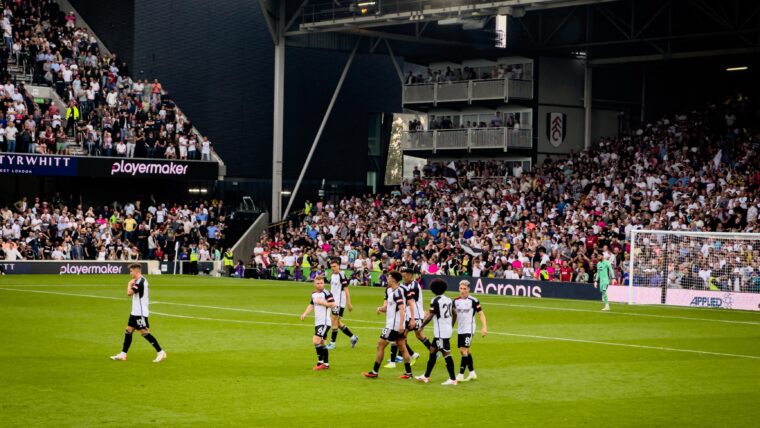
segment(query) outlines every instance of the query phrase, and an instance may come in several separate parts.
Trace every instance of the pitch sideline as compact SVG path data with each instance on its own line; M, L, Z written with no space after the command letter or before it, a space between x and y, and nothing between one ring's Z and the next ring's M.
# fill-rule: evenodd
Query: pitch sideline
M760 356L716 352L646 345L642 345L580 339L515 333L493 332L488 333L494 335L512 337L518 337L552 341L559 341L609 346L625 347L637 349L645 349L672 352L676 352L749 359L760 360ZM302 327L306 324L271 322L244 320L235 320L219 318L199 317L171 314L152 311L156 314L161 316L208 321L250 324ZM22 290L10 288L0 288L0 290L7 291L27 292L39 294L44 294L91 298L123 301L125 299L115 297L72 293L54 292L39 290ZM248 310L241 308L235 308L239 311L245 312L266 313L297 317L297 314L277 313L272 313L264 311ZM376 329L376 327L355 327L362 329ZM382 322L362 321L366 323L383 324ZM225 309L222 307L207 307L217 309ZM184 307L191 304L176 304ZM170 302L161 302L165 304L174 305ZM200 307L206 307L201 305L190 305Z
M688 316L649 314L614 311L603 313L597 310L576 308L523 304L515 303L495 302L490 299L497 296L485 295L476 295L480 300L489 305L545 310L551 310L573 312L594 313L605 316L611 315L666 319L684 320L706 322L716 322L728 324L747 325L756 325L760 326L760 322L754 321L730 320L715 318L687 317ZM150 303L203 308L243 312L259 313L263 314L291 316L291 314L241 308L212 306L156 301ZM14 288L4 288L0 287L0 290L13 291L44 292L41 290L30 290ZM48 284L38 284L33 287L55 287L58 285ZM673 306L667 306L668 308L683 309L696 309L696 308ZM49 294L69 295L69 294L61 292L45 292ZM354 322L365 323L369 321L346 319ZM96 295L74 294L75 295L94 297L101 297ZM259 284L254 284L255 286L266 287L271 285ZM244 286L235 284L234 285L226 284L225 287L230 286ZM553 300L567 300L565 299L550 299ZM624 305L624 303L619 303L619 305Z

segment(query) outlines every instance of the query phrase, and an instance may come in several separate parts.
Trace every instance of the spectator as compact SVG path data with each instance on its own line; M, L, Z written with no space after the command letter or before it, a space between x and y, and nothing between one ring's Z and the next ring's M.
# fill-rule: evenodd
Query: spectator
M119 157L126 157L128 152L128 148L124 141L123 140L119 140L116 145L116 155Z
M10 121L5 129L4 137L5 137L7 147L7 151L11 153L16 153L16 138L18 133L18 129L16 128L15 123L12 121Z
M201 154L202 160L209 161L211 160L210 155L211 157L211 144L207 137L204 136L201 145Z

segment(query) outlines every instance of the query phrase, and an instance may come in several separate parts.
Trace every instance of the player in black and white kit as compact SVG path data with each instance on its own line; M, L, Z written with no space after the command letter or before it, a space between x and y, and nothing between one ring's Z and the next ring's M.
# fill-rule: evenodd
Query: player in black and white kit
M459 282L459 289L460 295L454 299L454 306L457 314L458 334L458 347L461 355L460 372L457 376L457 381L468 381L477 379L477 375L475 372L470 348L476 327L475 314L479 313L481 328L480 332L484 338L487 334L487 327L485 314L478 299L470 295L470 285L469 281L464 280ZM469 374L467 378L464 377L464 371L469 368Z
M448 380L442 383L442 385L457 385L457 381L455 377L454 364L450 348L450 340L453 328L453 324L456 319L456 313L453 309L453 301L444 294L447 288L446 282L441 279L436 279L431 282L430 287L431 291L436 295L431 301L429 312L423 321L420 327L422 329L432 321L434 326L434 342L430 349L430 354L425 374L415 378L421 382L428 383L430 380L430 376L435 365L438 351L442 352L449 376Z
M310 303L300 318L302 321L314 310L315 327L312 342L316 351L318 360L316 365L312 370L324 370L329 368L329 353L328 349L325 345L325 340L330 329L330 317L331 309L336 307L337 305L331 292L324 289L324 277L318 276L314 278L314 289L311 295Z
M423 291L418 281L414 280L414 270L410 267L401 269L403 282L401 286L405 293L408 309L406 318L407 320L407 336L410 331L414 331L417 338L424 345L427 350L432 345L419 328L424 316L423 301L424 303ZM398 349L396 345L391 345L391 356L388 364L385 365L386 368L395 368ZM413 367L420 355L412 350L407 340L407 349L412 359L412 365Z
M400 282L403 276L398 272L395 271L390 273L390 277L388 279L389 287L385 289L385 294L383 306L377 308L377 313L386 312L386 323L378 342L375 362L372 371L363 373L366 378L377 378L379 369L384 356L385 349L389 343L395 342L402 353L405 369L405 373L399 378L404 379L412 379L412 373L410 361L410 356L406 348L406 341L404 336L405 330L406 300L403 291L400 287Z
M125 334L122 351L118 354L110 357L112 360L123 361L127 360L127 353L131 345L133 331L138 330L141 334L157 351L157 355L153 362L157 363L163 361L167 356L149 330L149 288L147 279L142 276L140 263L128 265L131 278L127 287L127 295L132 297L132 307Z
M350 312L353 309L351 304L350 293L348 288L349 282L348 278L341 272L339 263L334 260L330 263L331 271L326 274L330 281L331 292L336 302L336 306L332 310L332 329L330 344L326 347L329 349L335 349L337 336L339 330L350 338L353 349L358 341L358 336L354 335L346 325L342 321L344 311L347 307Z

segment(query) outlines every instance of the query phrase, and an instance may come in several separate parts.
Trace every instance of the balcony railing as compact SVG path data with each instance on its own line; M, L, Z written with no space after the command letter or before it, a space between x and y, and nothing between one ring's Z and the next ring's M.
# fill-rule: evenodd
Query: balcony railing
M507 103L510 98L530 100L533 98L533 80L500 79L482 79L478 80L413 84L404 85L403 94L403 104L428 103L436 104L442 102L471 102L481 100L502 100Z
M533 97L533 82L528 80L509 80L508 89L508 93L510 97L518 99L526 99L531 100Z
M507 131L507 144L509 148L528 149L533 148L532 130L528 129L521 129L517 130L511 129Z
M500 127L496 128L447 129L424 131L406 131L402 133L401 145L403 150L408 151L423 150L427 151L450 150L495 149L502 149L506 152L510 149L516 148L523 149L532 147L532 129L519 129Z

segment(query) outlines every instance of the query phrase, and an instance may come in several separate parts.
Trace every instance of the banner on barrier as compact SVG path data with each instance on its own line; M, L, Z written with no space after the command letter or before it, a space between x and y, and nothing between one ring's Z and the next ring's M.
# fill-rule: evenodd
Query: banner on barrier
M5 261L0 264L3 268L6 274L48 274L71 275L93 275L112 274L116 275L121 274L125 275L128 274L128 266L134 262L118 261L107 261L103 262L85 261L66 261L62 262L54 261ZM140 262L144 273L147 273L147 263Z
M0 174L43 176L115 177L130 177L209 180L216 180L218 176L218 166L216 162L155 159L62 156L30 154L0 154Z
M190 261L161 261L159 264L159 269L162 274L190 274ZM216 269L214 261L198 261L198 271L201 272L212 271Z
M634 286L630 291L628 286L622 286L618 285L614 286L610 285L607 289L609 301L621 303L628 303L629 299L629 291L632 295L631 303L636 304L648 304L653 305L661 303L662 289L658 287L640 287Z
M601 300L601 293L592 284L580 283L539 281L470 277L457 277L433 275L423 275L422 282L424 286L428 287L431 281L436 278L443 279L447 284L449 292L457 292L460 280L469 280L472 293L479 294L532 297L537 298L563 298L587 300Z
M747 310L757 311L760 310L760 294L752 293L741 293L699 290L677 289L667 289L666 305L698 307Z
M78 158L69 156L52 156L29 154L0 154L0 174L26 175L43 176L76 176L78 173Z

